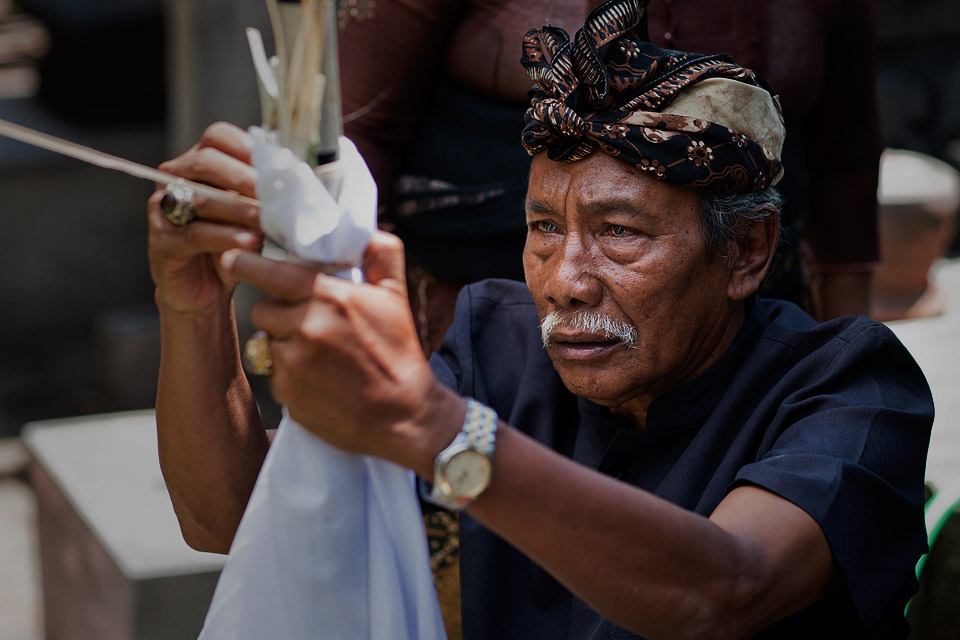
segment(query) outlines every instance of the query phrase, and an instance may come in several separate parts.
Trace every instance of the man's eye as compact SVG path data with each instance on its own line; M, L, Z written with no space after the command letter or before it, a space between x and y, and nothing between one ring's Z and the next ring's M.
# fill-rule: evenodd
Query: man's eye
M554 223L547 221L538 221L534 223L534 225L536 230L546 233L552 233L556 231L557 227Z
M610 225L609 230L610 234L615 237L624 237L629 236L630 232L626 227L619 225Z

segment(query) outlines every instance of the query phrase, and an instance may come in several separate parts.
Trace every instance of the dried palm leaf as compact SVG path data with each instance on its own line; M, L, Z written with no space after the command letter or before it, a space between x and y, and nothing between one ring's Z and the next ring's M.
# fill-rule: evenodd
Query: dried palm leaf
M264 127L277 132L280 142L300 158L315 161L318 151L324 156L335 148L340 129L339 84L336 72L336 8L334 0L301 0L297 2L266 1L278 53L267 61L262 39L254 29L247 31L259 83ZM320 125L324 115L326 120L322 136Z

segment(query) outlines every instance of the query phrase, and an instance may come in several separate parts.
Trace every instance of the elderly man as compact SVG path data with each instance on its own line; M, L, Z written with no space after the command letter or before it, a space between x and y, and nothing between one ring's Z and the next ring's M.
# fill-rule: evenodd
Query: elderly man
M903 607L917 587L912 568L925 547L922 512L924 460L933 413L929 391L918 367L886 328L861 316L818 325L796 307L755 297L778 243L776 182L783 131L775 99L760 79L723 56L707 57L659 49L638 38L644 2L615 0L596 9L572 41L558 28L530 32L524 44L524 64L537 83L522 140L533 157L527 199L528 236L524 256L527 285L493 280L466 288L444 347L429 363L422 356L407 303L401 245L392 235L376 235L366 255L367 284L357 285L259 256L258 213L201 201L196 223L177 229L163 217L157 192L150 205L150 259L164 331L157 410L162 467L187 541L197 548L226 552L269 444L240 366L230 298L237 281L250 281L273 296L255 305L252 320L272 336L273 393L299 423L337 447L385 458L417 472L425 499L450 509L465 509L461 519L463 624L465 638L906 637ZM218 124L191 150L164 169L253 196L254 178L246 133Z

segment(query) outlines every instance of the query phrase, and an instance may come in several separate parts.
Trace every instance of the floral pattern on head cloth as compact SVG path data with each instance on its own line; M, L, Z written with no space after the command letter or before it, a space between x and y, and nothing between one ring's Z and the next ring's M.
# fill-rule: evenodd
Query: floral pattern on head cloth
M654 177L687 188L718 194L763 190L778 183L783 174L780 156L785 132L779 102L763 79L753 72L737 65L729 55L703 55L661 49L649 42L646 33L646 6L649 0L609 0L593 10L572 40L565 30L548 25L528 32L524 38L521 63L536 84L529 92L531 102L521 140L531 157L546 150L551 161L579 161L598 149Z

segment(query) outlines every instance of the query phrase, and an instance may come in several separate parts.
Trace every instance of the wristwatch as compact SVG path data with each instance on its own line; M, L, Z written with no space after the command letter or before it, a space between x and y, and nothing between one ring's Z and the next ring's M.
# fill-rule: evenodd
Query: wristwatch
M419 484L421 498L433 504L452 511L459 511L465 508L486 489L490 482L492 470L492 462L497 424L497 415L494 410L473 399L468 399L466 416L461 430L451 444L441 451L434 460L434 480L432 485L421 478Z

